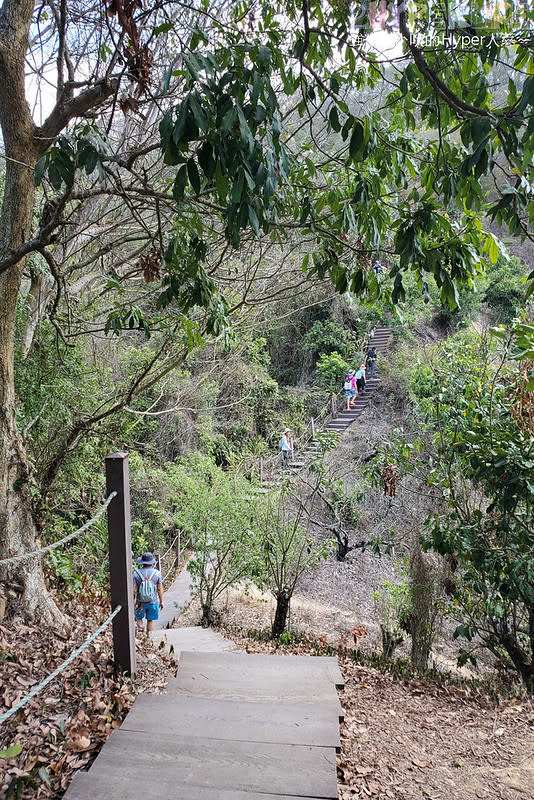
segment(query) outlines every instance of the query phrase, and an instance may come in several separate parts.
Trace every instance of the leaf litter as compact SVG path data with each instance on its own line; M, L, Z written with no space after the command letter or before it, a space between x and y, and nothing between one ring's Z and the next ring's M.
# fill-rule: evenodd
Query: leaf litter
M40 693L0 726L0 751L16 752L21 747L20 753L10 758L0 758L0 797L4 800L57 800L61 798L77 771L89 767L113 729L119 727L139 692L163 693L167 679L176 673L176 660L144 638L137 640L137 673L134 680L114 673L112 657L112 636L110 627ZM59 637L51 630L25 625L15 621L0 625L0 714L10 709L36 685L51 672L104 621L108 614L107 603L100 606L92 597L90 603L75 608L71 619L72 629L68 639Z

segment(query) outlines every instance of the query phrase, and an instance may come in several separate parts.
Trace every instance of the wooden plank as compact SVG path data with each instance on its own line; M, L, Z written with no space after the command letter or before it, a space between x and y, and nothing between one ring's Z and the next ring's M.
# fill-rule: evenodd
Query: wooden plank
M179 664L179 668L187 666L201 667L203 672L207 669L223 669L237 668L241 675L247 670L256 674L269 674L278 673L282 670L289 675L296 673L300 676L312 675L322 677L340 689L345 685L336 657L266 654L229 652L225 653L196 654L183 651Z
M331 708L308 704L294 704L273 705L268 708L262 703L222 700L214 698L141 694L136 699L135 703L122 724L122 730L141 731L165 731L166 736L182 735L186 734L190 739L207 736L211 739L293 744L340 748L338 715Z
M168 695L193 695L202 697L236 701L250 701L266 704L308 704L313 707L320 706L327 708L341 720L343 719L343 712L335 687L321 680L306 678L298 680L289 680L284 676L275 676L269 679L247 675L242 677L237 674L214 676L196 671L179 670L177 679L168 679L166 690Z
M148 800L317 800L317 796L287 795L241 791L207 787L195 787L193 796L190 785L182 786L162 775L158 776L157 782L151 782L142 774L135 774L118 777L108 771L97 774L91 771L77 773L69 788L63 796L63 800L139 800L140 796Z
M169 781L175 781L177 786L204 787L235 791L293 795L315 798L337 798L336 755L334 748L265 743L255 743L215 740L209 738L189 740L188 736L174 736L169 738L160 734L137 732L120 729L112 733L93 765L89 774L103 777L114 776L120 781L132 776L143 779L143 784L157 786L162 777ZM195 798L198 794L191 788L190 797Z
M234 651L238 649L235 644L210 628L205 629L197 626L160 630L155 630L150 633L150 637L158 646L162 641L166 650L172 650L177 656L182 651L207 652L216 652Z

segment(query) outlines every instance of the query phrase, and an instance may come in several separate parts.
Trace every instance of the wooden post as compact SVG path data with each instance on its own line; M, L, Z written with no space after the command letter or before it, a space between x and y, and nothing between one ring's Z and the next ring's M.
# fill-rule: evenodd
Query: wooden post
M337 411L336 400L334 393L331 396L331 415L333 419L335 419L337 415Z
M311 418L311 426L312 440L316 439L315 438L315 421L313 415Z
M111 604L113 610L120 603L121 610L112 621L113 631L114 664L117 671L121 670L130 675L136 673L136 661L132 567L132 555L130 525L130 493L128 455L124 453L114 453L105 458L107 495L116 490L117 494L108 506L108 532Z
M181 543L180 536L181 538L181 533L180 528L177 533L176 542L176 570L178 571L180 567L181 547Z

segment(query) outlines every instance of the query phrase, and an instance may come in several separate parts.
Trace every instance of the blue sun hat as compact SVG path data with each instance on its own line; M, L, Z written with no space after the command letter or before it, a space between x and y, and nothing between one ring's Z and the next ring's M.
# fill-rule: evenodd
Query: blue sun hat
M156 564L156 559L151 552L144 552L137 560L138 565L150 566Z

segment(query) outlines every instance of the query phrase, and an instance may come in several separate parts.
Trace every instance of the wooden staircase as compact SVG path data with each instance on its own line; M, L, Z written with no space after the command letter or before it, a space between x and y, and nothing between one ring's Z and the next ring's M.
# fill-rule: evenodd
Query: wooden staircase
M287 470L280 470L279 462L273 467L270 476L261 479L261 485L253 488L252 494L266 494L281 485L286 477L290 477L306 467L320 452L320 442L314 437L308 443L288 465ZM369 402L370 397L376 389L379 383L379 368L375 365L374 376L366 382L366 391L357 397L353 408L349 411L344 407L324 426L323 430L339 432L341 435L360 415ZM392 336L391 328L384 326L375 328L367 343L367 349L374 347L377 354L377 365L380 361L380 358L385 356Z
M325 426L325 429L338 432L342 434L360 415L369 402L370 397L377 387L379 382L378 370L375 365L374 377L367 381L365 391L356 398L354 407L350 411L344 410L337 413L339 414ZM368 349L374 347L376 351L379 363L380 357L385 355L392 333L390 327L381 327L376 328L368 343Z
M166 695L139 694L120 729L113 731L89 771L78 773L64 796L67 800L193 800L337 800L336 755L340 748L339 723L343 715L336 689L343 688L343 681L336 659L331 657L289 656L220 652L182 652L176 679L169 680Z

